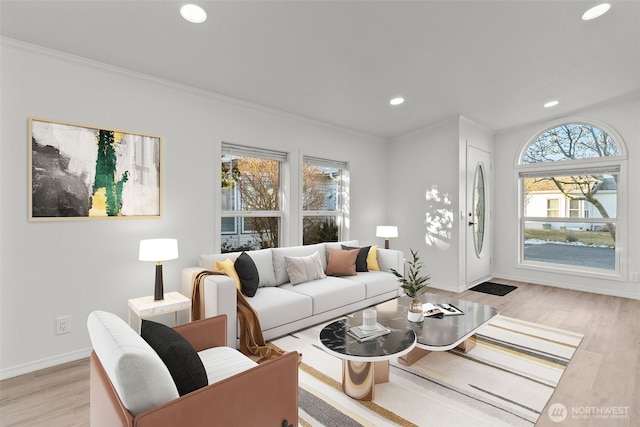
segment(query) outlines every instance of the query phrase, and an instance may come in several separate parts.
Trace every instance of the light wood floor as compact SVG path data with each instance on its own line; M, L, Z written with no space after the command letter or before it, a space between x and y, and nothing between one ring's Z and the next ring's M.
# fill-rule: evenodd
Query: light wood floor
M569 417L559 424L551 421L545 410L536 425L542 427L592 426L605 427L630 427L640 425L640 301L591 294L522 283L513 283L519 288L503 298L470 291L458 294L435 290L430 291L494 306L504 315L584 334L584 338L562 378L548 405L560 402L569 410ZM0 382L0 426L89 426L89 381L88 358ZM587 411L609 411L613 406L618 411L627 411L622 419L604 419L600 416L592 416L590 420L573 418L572 411L580 411L582 415Z

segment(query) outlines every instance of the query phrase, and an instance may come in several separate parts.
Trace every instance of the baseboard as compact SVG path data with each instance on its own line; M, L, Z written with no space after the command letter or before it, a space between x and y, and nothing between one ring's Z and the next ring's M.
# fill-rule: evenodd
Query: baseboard
M32 372L70 362L89 357L93 348L89 348L83 349L31 362L0 370L0 380L2 380L14 377Z
M427 287L427 291L428 293L428 288L432 288L440 290L447 291L455 293L459 293L465 290L465 289L460 290L457 287L444 285L435 283L429 283Z
M501 279L534 284L539 285L584 292L588 293L632 299L640 300L640 294L635 293L599 288L595 288L577 285L569 284L561 282L548 281L523 277L507 275L496 275L491 277L494 279Z

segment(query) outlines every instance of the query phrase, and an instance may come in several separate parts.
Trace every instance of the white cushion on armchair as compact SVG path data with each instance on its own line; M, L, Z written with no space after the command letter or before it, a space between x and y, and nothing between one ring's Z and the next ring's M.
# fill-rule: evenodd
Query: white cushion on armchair
M117 392L123 404L134 416L149 409L179 397L178 391L168 369L156 352L126 323L114 314L102 311L94 311L88 316L87 325L90 337L94 350Z

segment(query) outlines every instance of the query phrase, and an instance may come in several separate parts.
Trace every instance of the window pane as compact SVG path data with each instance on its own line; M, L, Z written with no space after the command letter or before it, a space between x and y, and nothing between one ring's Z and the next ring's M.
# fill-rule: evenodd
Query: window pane
M618 174L594 174L592 175L551 176L528 178L522 178L524 195L523 202L523 212L525 217L570 217L593 218L617 218L617 188Z
M304 163L303 168L303 210L316 211L340 211L340 198L341 178L342 170L337 168L320 166Z
M221 219L221 223L222 233L225 234L233 234L237 233L237 222L236 218L224 217Z
M571 199L569 202L569 217L580 217L581 212L580 205L581 205L580 200L575 199Z
M280 218L276 217L222 217L223 228L222 239L222 253L228 252L269 248L278 246L278 241L280 222ZM231 232L227 233L225 229L225 224L232 224L236 228ZM238 228L235 224L241 224Z
M338 242L338 232L339 228L337 218L333 216L308 216L303 218L303 244L305 245L324 242Z
M524 232L524 260L611 270L615 270L615 231L616 227L614 223L589 223L545 222L526 221Z
M596 127L584 124L571 123L556 127L548 130L539 135L527 148L522 159L523 164L539 163L580 159L588 159L620 155L618 147L608 134Z
M558 217L559 215L559 200L557 199L547 199L547 215L545 216L552 217Z
M279 197L280 193L280 161L276 160L248 157L241 157L227 154L222 157L222 206L223 210L266 211L276 211L280 209Z

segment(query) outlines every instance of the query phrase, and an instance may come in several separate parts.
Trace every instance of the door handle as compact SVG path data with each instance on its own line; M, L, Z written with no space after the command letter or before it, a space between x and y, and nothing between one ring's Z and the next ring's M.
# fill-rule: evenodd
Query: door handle
M468 225L471 226L472 226L476 224L473 222L468 222Z

